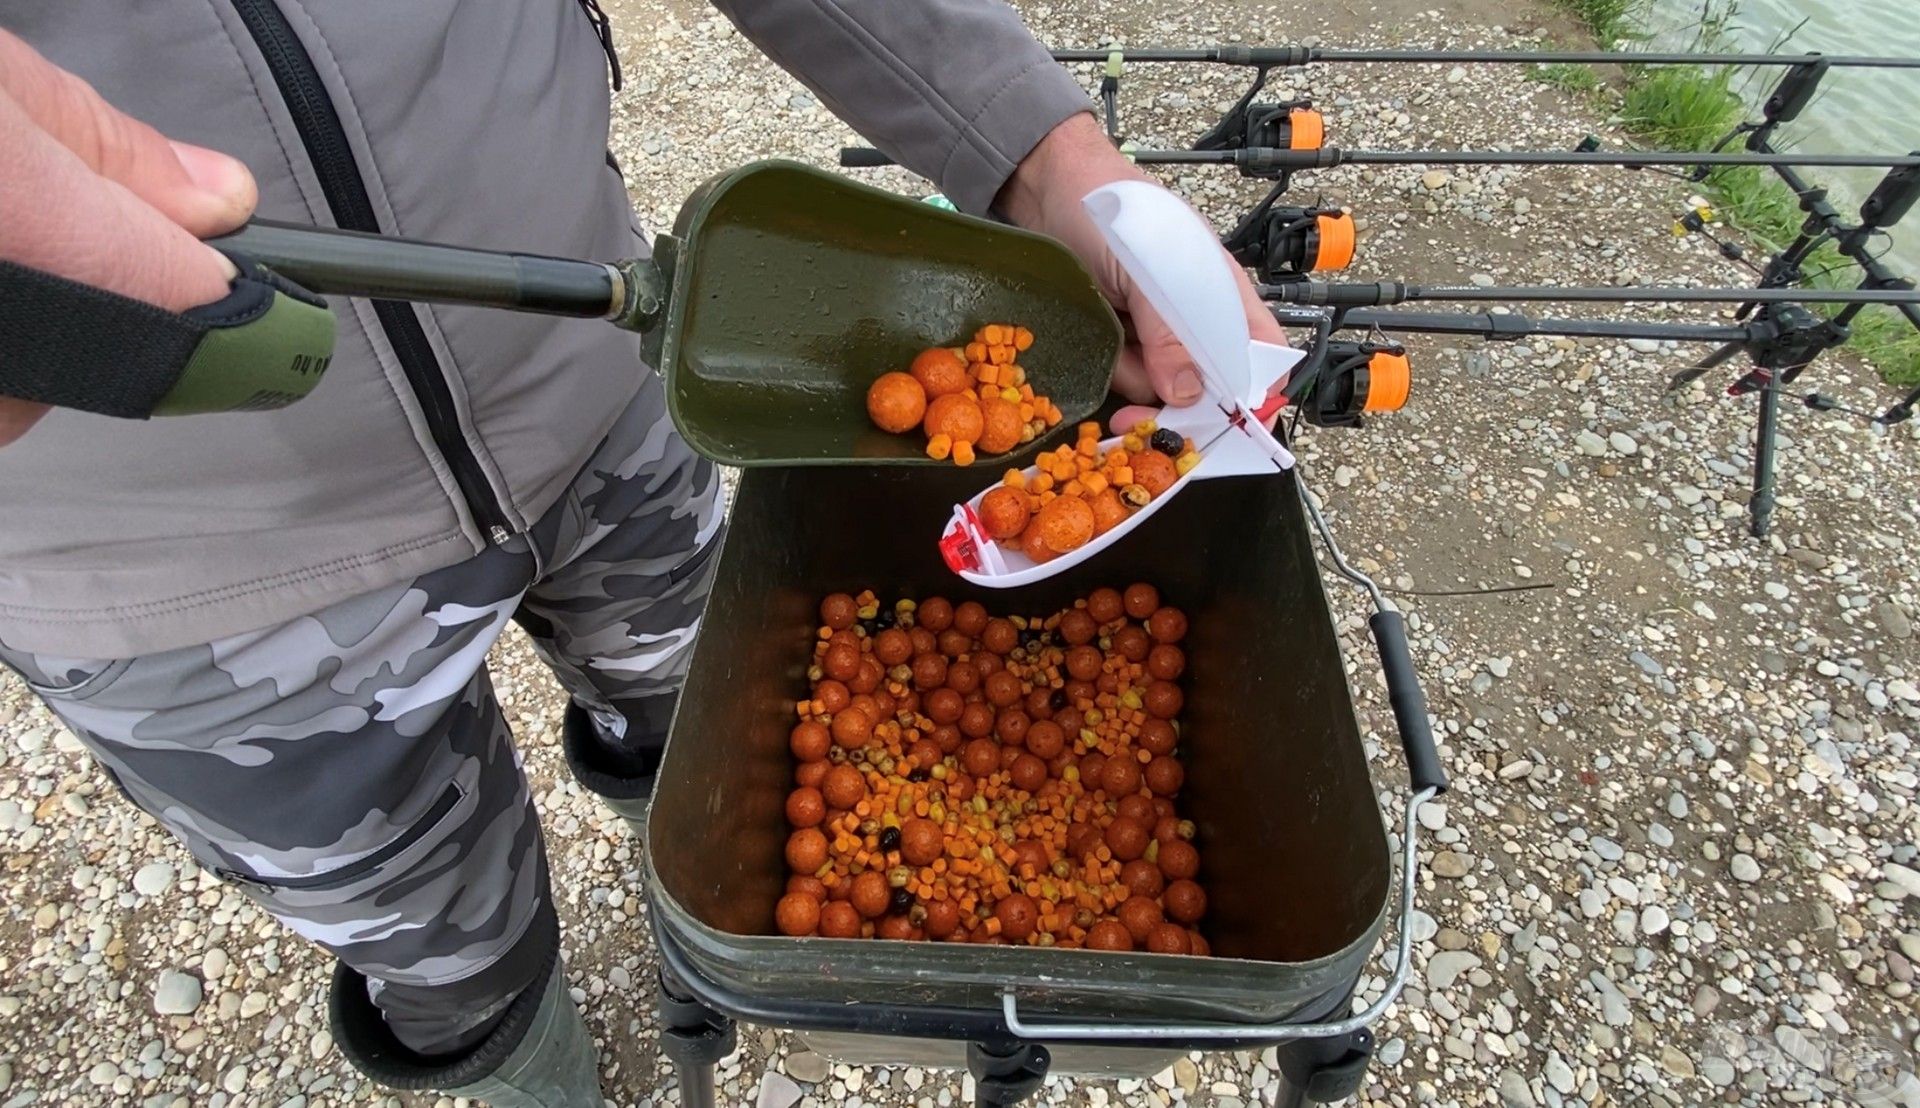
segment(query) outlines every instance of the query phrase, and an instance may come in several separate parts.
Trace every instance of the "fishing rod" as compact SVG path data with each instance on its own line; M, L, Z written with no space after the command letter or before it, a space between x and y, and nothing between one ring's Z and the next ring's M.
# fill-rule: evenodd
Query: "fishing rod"
M1837 154L1761 152L1616 151L1587 149L1567 151L1513 150L1349 150L1334 146L1295 148L1250 146L1224 149L1126 149L1122 152L1139 165L1231 164L1250 177L1278 177L1302 171L1326 169L1347 165L1496 165L1553 166L1601 165L1633 169L1666 166L1718 166L1920 168L1920 154ZM889 156L871 148L850 147L840 150L839 163L845 167L875 167L895 164Z
M1386 331L1476 337L1491 342L1509 342L1533 336L1723 344L1722 348L1748 354L1758 367L1807 360L1831 337L1823 323L1802 308L1782 307L1736 323L1659 322L1546 318L1536 319L1521 313L1479 313L1436 311L1399 311L1371 308L1314 309L1275 305L1268 309L1282 326L1312 328L1313 334L1301 344L1307 353L1289 378L1284 400L1273 407L1292 406L1296 421L1320 427L1360 427L1367 415L1398 410L1408 399L1413 370L1407 347L1387 336ZM1794 398L1811 410L1848 415L1884 425L1887 421L1815 391ZM1777 404L1782 389L1770 381L1752 389L1729 388L1730 395L1759 390L1765 403ZM1368 331L1367 337L1358 341L1333 338L1335 331Z
M1277 284L1257 285L1261 298L1278 303L1341 308L1382 306L1418 301L1548 301L1594 303L1631 303L1635 302L1792 304L1806 303L1853 304L1920 304L1920 291L1909 288L1873 289L1823 289L1668 286L1587 287L1583 286L1432 286L1393 281L1362 283L1302 280Z
M1811 53L1797 55L1766 53L1670 53L1617 51L1382 50L1339 50L1299 44L1268 46L1223 44L1196 48L1128 48L1119 46L1052 50L1053 59L1063 62L1108 62L1117 55L1127 62L1156 63L1208 63L1261 68L1294 68L1316 63L1510 64L1572 64L1792 66L1820 60L1839 68L1920 69L1920 58L1876 56L1834 56Z

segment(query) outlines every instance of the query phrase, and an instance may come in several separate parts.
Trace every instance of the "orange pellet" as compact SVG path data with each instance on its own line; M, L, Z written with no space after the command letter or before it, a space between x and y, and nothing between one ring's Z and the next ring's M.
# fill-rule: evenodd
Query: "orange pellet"
M1157 591L1140 584L1125 593L1109 589L1051 616L1025 613L1026 624L991 618L982 605L924 601L925 627L902 619L902 630L868 637L842 617L887 606L870 589L828 604L808 655L820 674L808 699L799 703L800 727L830 731L841 718L876 723L838 728L823 759L813 729L793 751L799 760L786 817L795 828L821 837L789 840L790 898L779 912L786 932L801 934L812 904L819 904L818 933L833 937L979 939L1059 947L1110 946L1117 927L1141 948L1116 915L1171 920L1145 945L1162 954L1203 954L1211 949L1192 925L1205 912L1198 851L1181 836L1176 799L1185 768L1171 756L1177 744L1173 723L1126 703L1154 688L1154 704L1177 714L1186 658L1174 667L1142 645L1185 631L1185 616L1161 603ZM1057 487L1035 494L1043 475L1007 470L995 490L1016 509L1038 500L1073 515L1098 494L1100 504L1115 496L1106 459L1068 447L1045 455L1050 468L1067 475ZM971 679L963 685L873 676L873 669L923 659ZM931 690L959 698L991 683L986 700L971 703L964 760L957 725ZM1140 833L1109 840L1122 823L1151 831L1152 858L1132 853ZM1013 627L1058 632L1059 639L1013 644ZM996 661L983 675L966 666L983 644ZM1055 698L1070 678L1087 683L1057 709ZM920 707L923 693L949 723L937 725ZM860 675L853 688L825 672ZM1040 535L1036 524L1020 536L1023 543ZM1134 620L1155 623L1158 637ZM1055 556L1041 546L1034 560Z

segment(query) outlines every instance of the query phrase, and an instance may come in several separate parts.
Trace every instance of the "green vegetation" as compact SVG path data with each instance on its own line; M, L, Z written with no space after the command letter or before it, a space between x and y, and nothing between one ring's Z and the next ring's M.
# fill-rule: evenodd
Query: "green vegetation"
M1636 137L1654 146L1693 150L1709 149L1751 113L1737 88L1741 75L1729 67L1625 66L1617 95L1607 95L1626 128ZM1709 173L1703 187L1719 220L1737 229L1766 254L1790 244L1798 234L1805 216L1794 193L1764 167L1720 167ZM1848 349L1870 361L1891 384L1920 384L1920 335L1895 310L1875 305L1856 316ZM1645 10L1644 0L1551 0L1578 18L1603 48L1613 49L1645 38L1640 22ZM1828 245L1817 250L1807 263L1808 284L1826 287L1850 287L1858 283L1860 273ZM1571 65L1535 66L1534 78L1582 95L1605 95L1606 83L1590 67ZM1694 48L1706 52L1720 47L1736 7L1709 3L1695 32Z
M1561 88L1572 93L1584 95L1598 94L1604 87L1604 83L1592 67L1578 64L1555 63L1530 67L1528 75L1532 79Z
M1613 49L1623 44L1644 37L1641 28L1649 0L1552 0L1554 5L1568 12L1580 20L1604 49Z

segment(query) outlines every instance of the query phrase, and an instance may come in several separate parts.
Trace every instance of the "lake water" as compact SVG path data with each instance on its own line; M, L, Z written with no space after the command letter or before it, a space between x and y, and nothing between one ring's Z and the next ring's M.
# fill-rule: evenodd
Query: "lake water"
M1883 56L1920 56L1920 4L1913 0L1741 0L1725 48L1730 51L1766 51L1791 30L1784 51ZM1831 69L1821 83L1821 92L1796 123L1783 128L1776 139L1802 151L1830 153L1904 152L1920 150L1920 70ZM1690 49L1691 28L1700 20L1700 0L1654 0L1651 27L1670 30L1655 40L1663 47ZM1873 189L1885 170L1817 169L1805 171L1810 178L1828 185L1835 203L1845 213ZM1897 270L1920 271L1920 210L1894 230L1895 247L1887 258ZM1765 71L1747 83L1743 92L1756 104L1765 100L1777 70Z

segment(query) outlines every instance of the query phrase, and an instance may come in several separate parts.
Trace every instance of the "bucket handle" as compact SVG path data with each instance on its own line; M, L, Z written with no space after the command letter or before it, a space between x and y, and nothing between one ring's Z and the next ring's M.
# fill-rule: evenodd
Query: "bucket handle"
M1399 922L1394 972L1381 996L1365 1010L1339 1020L1306 1023L1234 1024L1125 1024L1036 1021L1021 1017L1013 988L1002 992L1002 1015L1009 1032L1022 1038L1045 1041L1130 1039L1243 1040L1252 1037L1282 1041L1343 1036L1362 1030L1380 1019L1405 988L1411 973L1412 924L1418 867L1418 807L1447 791L1448 782L1438 755L1422 691L1407 642L1404 616L1370 577L1347 562L1321 512L1319 501L1301 475L1298 484L1302 502L1338 572L1370 593L1375 611L1369 622L1387 684L1389 698L1409 770L1410 794L1404 809Z

